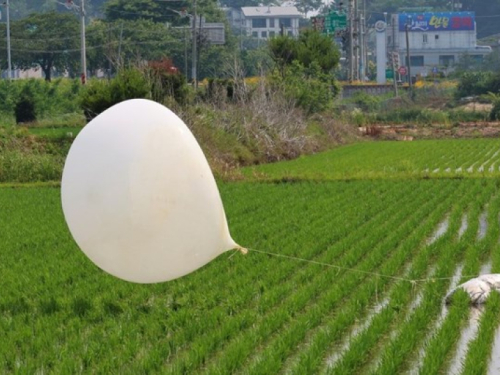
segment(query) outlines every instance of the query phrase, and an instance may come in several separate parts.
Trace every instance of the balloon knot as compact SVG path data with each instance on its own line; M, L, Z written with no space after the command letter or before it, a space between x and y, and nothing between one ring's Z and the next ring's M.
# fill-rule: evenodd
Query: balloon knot
M248 249L242 247L238 247L237 250L238 250L244 255L248 254Z

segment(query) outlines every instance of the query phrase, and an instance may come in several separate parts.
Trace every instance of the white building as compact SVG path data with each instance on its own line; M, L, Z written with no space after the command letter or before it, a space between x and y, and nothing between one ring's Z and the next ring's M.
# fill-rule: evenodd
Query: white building
M388 52L398 52L400 59L401 65L407 65L407 57L406 30L407 26L410 51L410 64L412 76L419 74L424 76L441 71L447 72L453 69L453 65L459 61L460 57L466 54L480 61L491 52L491 48L487 46L477 46L475 15L474 12L449 12L447 13L405 13L392 15L391 22L387 29Z
M264 6L262 7L242 7L243 18L242 23L247 35L262 39L266 39L280 34L281 27L283 27L285 35L298 36L299 32L299 20L302 16L296 7L282 7Z

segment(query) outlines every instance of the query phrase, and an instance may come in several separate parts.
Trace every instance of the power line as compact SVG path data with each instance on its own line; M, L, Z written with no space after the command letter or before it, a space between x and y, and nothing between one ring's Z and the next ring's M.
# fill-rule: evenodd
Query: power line
M25 42L36 42L57 41L74 40L80 36L76 34L70 37L52 38L29 39L17 38L11 38L12 41ZM142 35L155 36L165 36L165 32L158 30L153 30L149 31L145 30L141 32ZM133 32L137 32L137 30L131 29L124 29L124 31ZM181 35L181 30L175 30L172 34L176 33L177 34ZM110 30L104 30L106 33ZM179 37L176 34L175 37ZM87 35L88 37L88 32ZM107 36L102 36L105 37Z
M80 48L76 49L49 50L42 50L20 49L10 49L13 51L27 53L67 53L80 52ZM129 42L122 42L122 45L146 45L157 44L157 45L174 44L178 41L153 41L135 42L131 41ZM86 50L93 49L97 49L110 46L114 44L118 44L120 41L113 41L108 43L100 45L94 46L88 46ZM6 50L6 47L0 46L0 50Z

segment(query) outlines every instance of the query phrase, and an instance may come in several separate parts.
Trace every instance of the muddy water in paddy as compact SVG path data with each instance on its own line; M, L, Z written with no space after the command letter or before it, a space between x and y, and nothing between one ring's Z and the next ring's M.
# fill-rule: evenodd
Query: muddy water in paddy
M464 214L462 218L461 227L460 225L459 234L459 239L464 234L468 227L468 215L466 214Z
M445 217L445 219L440 223L439 224L436 230L430 238L428 239L427 244L431 244L433 243L441 237L447 232L449 225L449 217Z
M364 320L361 324L357 324L346 337L346 339L337 347L332 355L328 357L327 362L327 367L334 367L336 363L340 360L350 347L351 342L360 334L370 327L371 324L376 315L378 315L389 303L389 298L385 298L385 299L378 303Z
M420 369L426 353L426 348L427 344L432 338L442 325L448 313L448 308L445 302L445 300L443 297L442 304L442 309L438 318L429 333L426 337L424 341L424 345L419 349L417 359L410 365L410 369L408 372L409 375L415 375L419 374ZM462 275L463 265L459 265L456 269L454 274L452 278L448 289L446 295L450 293L453 289L457 287Z
M477 336L479 326L479 322L484 310L482 306L477 307L471 306L471 310L468 324L462 331L460 339L457 346L457 349L451 363L450 368L448 372L449 375L457 375L462 373L463 360L465 360L468 348L468 344Z
M480 240L484 238L486 234L488 226L487 217L487 212L483 212L480 217L479 220L479 227L477 237L478 240Z
M469 317L468 325L462 330L461 336L457 346L457 348L449 369L448 374L453 375L461 373L463 361L466 357L469 343L476 337L478 332L480 319L484 310L484 306L480 305L481 306L471 306L471 311ZM479 272L479 275L487 274L491 273L492 265L491 261L489 261L482 265Z
M500 327L496 330L493 344L492 351L488 368L488 375L495 375L500 374Z

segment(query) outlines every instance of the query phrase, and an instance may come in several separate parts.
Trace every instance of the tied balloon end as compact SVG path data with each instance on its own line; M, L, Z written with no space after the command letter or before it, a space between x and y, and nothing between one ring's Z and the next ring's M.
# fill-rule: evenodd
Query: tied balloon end
M248 254L248 249L240 246L238 246L234 249L240 252L241 254L246 255Z
M239 252L244 255L248 254L248 249L240 246L239 245L235 245L231 250L234 250L234 252L230 255L228 259L231 259L233 256Z
M244 255L248 254L248 249L243 247L238 244L229 236L228 236L226 240L226 244L225 248L227 249L226 251L236 250L235 251L235 252L238 251L242 254Z

